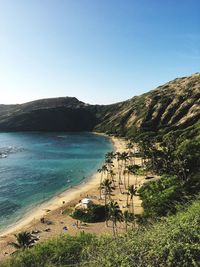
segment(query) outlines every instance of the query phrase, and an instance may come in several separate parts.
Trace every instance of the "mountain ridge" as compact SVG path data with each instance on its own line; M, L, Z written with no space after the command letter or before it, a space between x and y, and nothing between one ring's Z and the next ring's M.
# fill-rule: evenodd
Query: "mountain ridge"
M121 135L129 135L139 129L143 131L157 131L171 127L187 127L197 122L200 117L200 73L196 73L190 76L178 78L159 86L155 89L143 94L139 96L135 96L125 101L107 105L91 105L83 102L74 97L68 97L48 98L32 101L22 104L4 105L0 104L0 131L91 131L99 131Z

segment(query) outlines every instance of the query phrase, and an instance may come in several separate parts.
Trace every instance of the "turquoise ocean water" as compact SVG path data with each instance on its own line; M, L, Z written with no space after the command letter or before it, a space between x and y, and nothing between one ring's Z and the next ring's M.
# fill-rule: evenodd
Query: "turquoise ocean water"
M112 144L108 138L90 133L49 133L33 132L31 133L0 133L0 230L15 222L23 216L30 208L47 200L56 194L63 191L71 186L76 185L95 172L102 164L106 153L113 150Z

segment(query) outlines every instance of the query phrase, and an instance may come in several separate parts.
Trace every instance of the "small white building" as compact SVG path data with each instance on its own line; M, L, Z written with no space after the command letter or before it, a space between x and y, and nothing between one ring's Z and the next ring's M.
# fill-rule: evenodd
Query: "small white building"
M90 205L94 202L92 200L88 198L85 198L79 201L79 202L75 207L75 209L87 209L89 205Z
M81 200L81 203L84 208L88 208L88 204L89 205L93 203L91 199L87 198L85 198Z

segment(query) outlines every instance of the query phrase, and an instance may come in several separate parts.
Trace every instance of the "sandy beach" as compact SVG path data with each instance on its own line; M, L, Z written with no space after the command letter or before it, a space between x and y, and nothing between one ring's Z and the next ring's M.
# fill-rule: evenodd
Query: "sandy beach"
M80 227L76 227L74 219L69 216L70 212L79 201L85 197L88 197L92 199L94 203L104 203L104 200L99 200L99 190L98 190L101 174L97 172L91 177L87 178L84 182L65 191L55 196L48 201L36 207L27 213L23 218L0 233L0 260L1 260L13 253L15 249L7 243L15 241L14 234L23 231L39 231L38 235L39 241L45 240L57 235L64 234L70 234L74 235L81 231L99 234L112 232L112 227L106 227L105 223L92 223ZM111 137L115 150L116 151L121 152L126 150L127 141L119 138ZM124 208L124 204L126 201L126 195L122 195L116 188L113 199L117 201L122 209ZM142 212L141 201L136 195L135 200L135 212L138 214ZM140 185L145 181L144 176L137 176L137 181ZM50 225L43 224L40 220L42 217L53 223ZM115 158L113 171L117 174L117 161ZM135 177L130 176L130 184L135 184ZM137 159L136 164L140 164L141 160ZM123 224L121 227L122 231L124 230ZM62 229L66 226L67 230Z

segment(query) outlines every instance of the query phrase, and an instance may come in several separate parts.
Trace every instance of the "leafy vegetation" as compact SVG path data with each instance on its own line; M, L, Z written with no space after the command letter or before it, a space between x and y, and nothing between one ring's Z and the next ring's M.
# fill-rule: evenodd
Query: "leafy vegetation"
M69 207L65 208L63 212L61 213L65 215L70 215L72 213L73 209L73 208L72 208Z
M127 234L116 239L111 239L105 238L99 239L97 245L93 247L91 246L87 249L88 261L88 266L96 266L100 267L107 266L123 266L129 267L133 266L150 267L158 266L171 267L188 267L199 266L200 262L200 205L200 201L198 200L188 208L188 210L180 212L175 216L171 216L149 228L142 228L128 232ZM86 267L86 264L81 265Z
M143 215L145 217L150 217L155 219L158 217L165 216L170 213L174 213L176 210L176 205L182 201L183 203L183 194L182 189L180 186L179 179L175 176L167 176L163 175L162 178L157 181L153 181L145 184L142 188L139 189L139 193L143 201L144 212Z
M123 218L122 211L121 211L119 206L117 202L111 201L108 205L108 217L112 222L113 235L115 236L117 233L117 222L119 222L123 221Z
M105 221L106 217L106 207L102 205L92 204L90 205L89 205L87 209L77 209L73 212L72 216L73 218L84 222L91 223L100 222Z
M44 267L63 266L77 266L82 259L82 252L84 248L93 242L94 237L89 234L84 234L82 233L76 237L73 237L68 235L64 235L42 243L37 244L37 245L30 249L25 250L23 253L19 251L9 260L6 262L1 264L0 266L5 267L9 266L9 267L13 266L18 267L41 267L46 266Z
M30 233L25 231L26 232L20 232L22 233L15 234L16 240L18 242L13 242L9 244L11 245L18 249L22 249L23 251L23 249L31 247L34 243L34 238Z
M73 266L108 267L112 266L123 267L152 267L156 266L171 267L198 267L200 264L200 199L197 199L183 211L179 211L176 215L170 216L148 228L141 228L132 230L125 234L116 238L108 236L100 237L82 233L76 237L66 236L61 236L55 239L38 244L34 247L21 252L16 253L12 258L1 264L2 267L23 267L27 266L31 267L56 266Z

